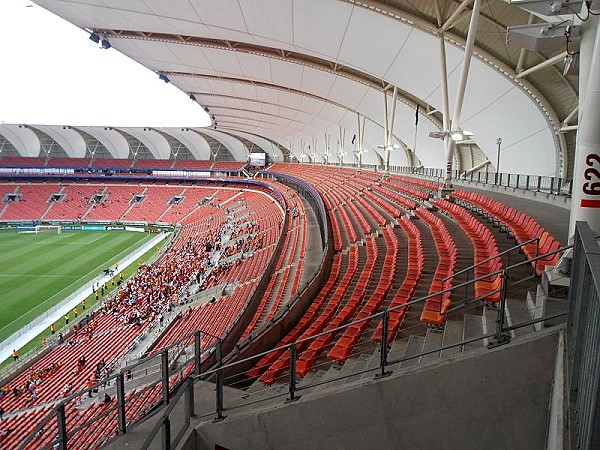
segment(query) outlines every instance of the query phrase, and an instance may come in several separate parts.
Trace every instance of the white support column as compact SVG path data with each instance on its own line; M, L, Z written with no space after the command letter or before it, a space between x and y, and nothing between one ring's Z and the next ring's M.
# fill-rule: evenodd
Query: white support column
M587 221L591 229L600 234L600 129L599 122L600 100L600 29L598 16L590 16L589 20L582 23L580 53L579 122L575 155L569 234L570 240L574 234L576 221Z
M455 107L452 121L450 125L450 130L455 131L459 130L460 118L466 87L474 45L478 22L481 0L475 0L473 6L465 48L463 64L457 92ZM444 184L444 189L452 189L452 175L454 151L454 143L447 134L445 137L446 151L446 170Z
M449 130L449 103L447 73L447 66L445 44L445 39L444 34L439 35L440 50L441 88L442 100L443 130L445 131Z
M362 166L362 123L360 123L365 121L361 119L361 114L357 112L357 127L356 140L357 138L356 150L358 158L358 168L360 169Z
M343 161L345 153L345 130L341 125L339 128L338 150L338 155L340 167L344 166L344 161Z
M324 133L325 137L325 145L324 160L324 164L327 165L329 164L330 150L330 135L326 132Z

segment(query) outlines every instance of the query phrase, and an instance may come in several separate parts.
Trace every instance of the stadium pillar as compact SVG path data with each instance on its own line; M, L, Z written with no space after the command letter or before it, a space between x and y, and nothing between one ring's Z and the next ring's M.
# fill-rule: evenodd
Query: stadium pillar
M481 0L474 0L473 6L464 53L464 58L457 93L454 112L452 121L450 125L450 131L453 132L459 131L460 119L469 71L474 45L478 22ZM452 189L452 180L454 149L454 144L447 132L444 140L445 144L446 163L444 183L443 186L444 189Z
M575 225L577 221L586 221L594 232L600 233L600 101L600 36L599 17L590 15L589 20L582 22L580 53L579 100L579 123L574 161L573 181L569 230L569 239L572 240L575 232Z

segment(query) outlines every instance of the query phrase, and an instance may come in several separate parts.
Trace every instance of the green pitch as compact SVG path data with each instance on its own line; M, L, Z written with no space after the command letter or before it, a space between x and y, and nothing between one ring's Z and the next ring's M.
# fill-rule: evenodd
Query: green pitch
M0 341L5 339L81 287L89 284L91 293L91 282L104 273L104 269L109 268L154 236L146 233L90 231L63 231L60 235L55 232L48 232L39 234L21 233L11 230L1 230L0 238Z

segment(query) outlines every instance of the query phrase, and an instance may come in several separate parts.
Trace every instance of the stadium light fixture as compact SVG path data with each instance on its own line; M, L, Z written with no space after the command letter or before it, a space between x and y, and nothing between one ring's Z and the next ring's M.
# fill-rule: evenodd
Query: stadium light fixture
M101 44L101 48L104 49L110 49L112 46L108 40L106 39L102 39Z
M165 83L169 83L170 81L170 80L164 73L160 73L159 75L159 79L165 82Z
M195 101L196 101L196 97L192 94L190 92L189 96L190 100Z
M453 131L437 131L428 133L430 138L431 138L444 140L448 135L454 142L458 142L470 139L475 133L465 130L459 130Z
M95 32L91 32L93 33L90 33L89 39L93 41L94 43L99 44L100 42L100 36Z

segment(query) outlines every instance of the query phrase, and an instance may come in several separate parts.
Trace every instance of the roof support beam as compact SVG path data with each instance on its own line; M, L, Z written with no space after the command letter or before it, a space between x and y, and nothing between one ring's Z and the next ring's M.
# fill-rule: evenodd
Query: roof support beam
M571 131L575 131L578 130L579 126L577 125L566 125L568 126L564 126L559 129L559 132L563 133Z
M567 116L563 121L562 124L564 126L568 125L569 123L578 112L579 108L579 106L576 106Z
M463 0L456 9L441 27L441 31L442 33L446 31L452 27L465 8L471 4L474 0Z
M567 55L567 50L547 60L519 73L514 77L518 79L522 78L530 74L546 67L551 66L559 62L564 61L564 59Z
M482 168L491 163L489 160L489 159L473 167L465 172L465 174L469 174L473 172L477 171Z

